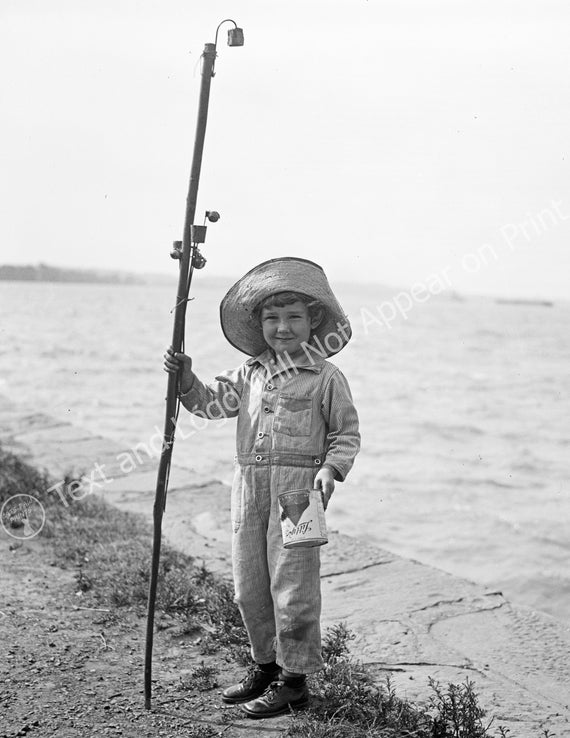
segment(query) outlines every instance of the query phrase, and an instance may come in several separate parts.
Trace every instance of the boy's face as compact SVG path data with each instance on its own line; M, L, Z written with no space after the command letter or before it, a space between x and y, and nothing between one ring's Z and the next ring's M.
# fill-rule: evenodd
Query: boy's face
M272 306L263 308L261 314L261 323L264 340L277 355L287 355L292 358L297 358L303 355L302 343L309 341L311 328L316 326L318 319L311 319L306 305L301 300L282 307Z

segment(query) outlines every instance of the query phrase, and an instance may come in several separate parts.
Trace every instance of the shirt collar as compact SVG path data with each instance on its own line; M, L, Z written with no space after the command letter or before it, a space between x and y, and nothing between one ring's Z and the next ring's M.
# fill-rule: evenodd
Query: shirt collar
M305 351L300 357L284 359L279 358L276 360L272 351L269 348L257 356L251 358L246 361L246 365L253 365L257 363L265 367L272 374L276 374L282 372L286 373L298 368L300 368L318 373L322 371L325 359L317 353L312 351Z

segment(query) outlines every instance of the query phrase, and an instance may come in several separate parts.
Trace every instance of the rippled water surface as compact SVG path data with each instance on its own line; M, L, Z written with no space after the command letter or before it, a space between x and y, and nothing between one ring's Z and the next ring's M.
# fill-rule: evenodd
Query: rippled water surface
M436 298L413 308L406 319L395 320L390 329L370 318L391 294L385 288L339 285L337 293L354 326L354 340L335 360L349 379L362 422L363 449L347 482L337 487L328 515L329 526L372 541L393 551L503 590L513 600L570 620L570 494L568 477L570 453L570 305L561 303L551 307L499 304L489 299L456 300ZM0 282L0 392L23 403L133 446L161 436L167 375L161 370L162 354L172 333L173 286L127 286ZM188 312L187 351L193 355L196 372L206 379L246 358L226 344L218 325L218 303L231 281L214 281L197 275ZM207 476L231 481L234 421L215 422L198 431L188 422L174 449L175 461Z

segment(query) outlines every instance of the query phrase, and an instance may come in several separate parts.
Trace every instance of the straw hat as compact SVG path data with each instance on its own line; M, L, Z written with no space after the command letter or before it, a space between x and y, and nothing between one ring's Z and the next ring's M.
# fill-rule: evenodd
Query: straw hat
M324 313L320 325L313 329L309 343L316 348L321 355L330 356L337 353L346 345L352 334L349 322L331 289L323 270L318 264L305 259L293 257L282 257L263 262L252 269L233 285L223 299L220 306L220 316L222 329L225 336L232 345L250 356L257 356L267 349L259 319L254 313L255 307L262 301L271 295L282 292L291 291L302 294L319 301L324 308Z

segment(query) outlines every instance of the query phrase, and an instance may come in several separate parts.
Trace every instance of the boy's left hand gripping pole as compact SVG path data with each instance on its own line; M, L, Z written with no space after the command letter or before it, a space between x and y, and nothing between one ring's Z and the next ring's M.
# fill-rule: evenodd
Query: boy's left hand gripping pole
M207 119L210 88L216 54L216 45L209 43L203 47L200 96L191 170L187 200L178 286L174 315L174 324L172 340L172 347L175 352L181 351L184 335L186 306L193 268L193 246L191 236L191 227L194 220ZM153 514L154 522L153 548L148 601L145 660L145 708L151 709L151 693L152 657L154 626L154 617L160 555L162 519L165 507L167 486L175 433L178 396L178 376L170 373L168 377L166 404L166 414L163 441L158 473Z

